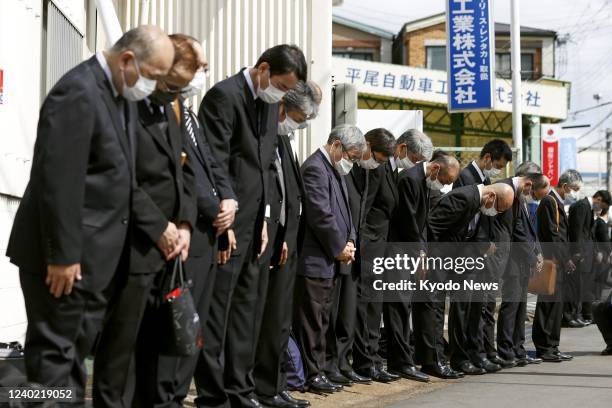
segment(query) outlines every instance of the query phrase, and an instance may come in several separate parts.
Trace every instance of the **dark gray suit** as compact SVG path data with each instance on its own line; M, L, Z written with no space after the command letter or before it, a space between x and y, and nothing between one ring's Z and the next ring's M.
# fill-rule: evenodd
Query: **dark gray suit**
M83 399L86 380L84 358L91 353L95 337L100 329L107 302L106 293L118 269L125 269L124 256L130 220L130 206L133 175L132 144L134 106L120 97L114 97L110 83L95 56L73 68L61 78L46 98L41 109L30 180L16 215L6 255L19 267L28 320L25 361L29 381L56 387L76 387L76 396ZM45 281L48 264L68 265L81 264L82 280L75 283L72 294L56 299L51 295Z
M336 259L342 252L348 242L357 240L351 215L346 184L344 178L340 177L324 154L319 149L306 160L301 169L304 188L304 200L305 232L303 248L298 267L298 277L296 283L294 318L295 334L302 351L307 380L311 380L321 373L325 360L325 336L328 327L333 288L340 264Z

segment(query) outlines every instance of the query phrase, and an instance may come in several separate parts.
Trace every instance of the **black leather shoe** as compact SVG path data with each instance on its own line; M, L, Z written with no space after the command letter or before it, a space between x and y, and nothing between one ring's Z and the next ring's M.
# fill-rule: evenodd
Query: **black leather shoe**
M577 320L573 319L565 322L564 321L563 327L572 328L580 328L584 327L584 324L579 323Z
M519 367L524 367L528 365L529 363L527 359L529 357L522 357L515 360L516 362L516 366Z
M584 320L581 318L577 318L576 321L584 327L588 326L590 323L585 320Z
M536 357L532 357L528 355L526 357L528 364L540 364L544 361L540 358Z
M559 356L551 352L550 353L546 353L538 355L538 357L542 359L543 362L552 362L556 363L564 361L559 357Z
M612 355L612 346L609 346L601 352L601 355L605 356L609 356Z
M477 367L469 361L465 361L456 367L453 367L454 370L463 372L466 375L481 375L486 374L487 371L483 368Z
M320 375L309 381L306 385L306 390L314 393L323 394L331 394L336 392L336 387L330 383L321 375Z
M340 384L330 381L328 377L324 374L321 375L321 376L323 380L327 382L329 384L335 389L334 392L338 392L343 390L344 386Z
M373 381L383 383L389 383L398 380L399 378L398 376L392 375L381 369L378 369L374 367L370 367L369 369L365 370L354 370L359 376L371 378Z
M329 372L325 374L325 376L331 383L345 386L349 386L353 384L353 382L342 374L340 372L336 371L337 372Z
M494 373L499 371L503 368L500 365L493 363L489 360L486 358L484 358L480 360L472 363L476 368L480 368L485 370L488 373Z
M587 324L588 325L594 324L593 323L593 319L589 318L588 319L586 318L582 320Z
M495 356L495 357L489 359L489 361L500 366L505 369L510 368L516 367L517 363L515 359L507 360L503 359L499 356Z
M446 365L439 364L437 365L430 365L422 366L421 371L422 372L435 377L443 379L458 379L463 377L463 374L454 370Z
M393 368L389 368L389 372L397 375L403 378L416 381L423 382L429 382L429 377L425 374L417 369L413 366L405 366L403 367Z
M257 398L253 397L252 396L249 400L249 405L246 406L249 408L262 408L262 406Z
M286 391L281 391L279 394L284 400L297 406L301 408L305 408L310 406L312 404L307 400L294 398Z
M259 396L258 398L260 403L267 407L290 408L298 408L300 407L296 404L291 403L282 398L280 395L276 395L273 397L269 397Z
M556 355L563 361L569 361L573 359L573 356L569 354L558 351L556 351L552 353Z
M342 371L341 374L345 377L347 378L354 383L359 384L369 384L373 383L371 378L358 375L355 371L351 370L352 371Z

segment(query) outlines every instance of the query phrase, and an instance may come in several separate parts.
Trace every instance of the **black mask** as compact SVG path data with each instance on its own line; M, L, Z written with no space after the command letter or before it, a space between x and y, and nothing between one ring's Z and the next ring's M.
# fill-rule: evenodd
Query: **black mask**
M163 106L168 104L172 102L176 99L176 94L162 91L158 90L155 90L149 97L152 103L159 106Z

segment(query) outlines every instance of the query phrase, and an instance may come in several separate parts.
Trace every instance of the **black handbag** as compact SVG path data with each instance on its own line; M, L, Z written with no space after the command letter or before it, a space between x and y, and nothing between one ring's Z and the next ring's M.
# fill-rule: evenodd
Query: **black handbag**
M202 331L199 317L194 304L193 298L185 281L183 266L180 256L177 256L173 264L169 264L167 273L171 271L168 288L162 291L161 308L162 320L164 329L160 349L161 354L172 356L191 356L197 353L202 347Z

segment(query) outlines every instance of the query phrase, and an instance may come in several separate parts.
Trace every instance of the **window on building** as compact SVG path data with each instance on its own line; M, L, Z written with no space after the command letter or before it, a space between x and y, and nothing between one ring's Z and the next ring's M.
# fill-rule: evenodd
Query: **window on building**
M446 71L446 46L426 46L426 67L429 69L438 70L442 70Z
M496 53L496 76L510 80L512 71L511 68L511 53ZM521 56L521 74L522 80L528 80L535 79L534 64L534 55L529 53L523 53Z
M366 51L353 51L343 50L341 51L333 51L333 56L344 58L355 59L359 60L374 61L374 53Z

